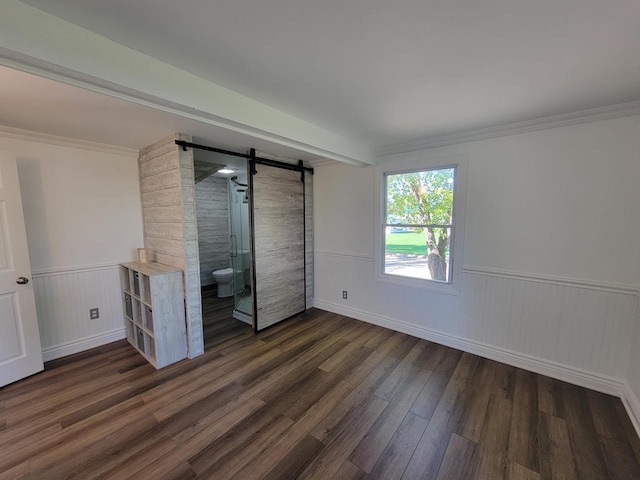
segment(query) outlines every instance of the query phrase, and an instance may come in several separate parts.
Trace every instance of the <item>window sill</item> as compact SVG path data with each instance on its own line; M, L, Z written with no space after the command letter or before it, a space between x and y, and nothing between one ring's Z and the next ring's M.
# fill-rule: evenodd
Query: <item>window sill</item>
M384 283L417 289L420 290L457 296L461 295L460 287L457 282L449 283L445 283L396 275L383 273L376 273L374 276L374 281Z

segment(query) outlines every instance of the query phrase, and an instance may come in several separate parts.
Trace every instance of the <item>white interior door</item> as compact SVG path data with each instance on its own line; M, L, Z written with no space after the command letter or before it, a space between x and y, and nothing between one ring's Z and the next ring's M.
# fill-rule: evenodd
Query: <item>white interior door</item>
M15 155L0 151L0 387L43 370L43 362L33 289L19 183Z

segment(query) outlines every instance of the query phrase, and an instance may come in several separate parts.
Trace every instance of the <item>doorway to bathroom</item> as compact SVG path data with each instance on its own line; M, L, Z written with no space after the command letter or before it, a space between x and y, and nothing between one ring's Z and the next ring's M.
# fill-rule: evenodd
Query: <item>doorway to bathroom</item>
M194 177L202 302L205 349L235 335L246 335L246 326L251 325L256 333L305 311L312 306L313 273L312 168L303 162L263 153L258 156L252 148L248 154L240 153L180 140L175 142L185 150L193 148Z
M247 163L245 159L194 149L194 183L200 272L203 325L205 349L236 336L249 334L252 330L251 301L250 241L247 182Z

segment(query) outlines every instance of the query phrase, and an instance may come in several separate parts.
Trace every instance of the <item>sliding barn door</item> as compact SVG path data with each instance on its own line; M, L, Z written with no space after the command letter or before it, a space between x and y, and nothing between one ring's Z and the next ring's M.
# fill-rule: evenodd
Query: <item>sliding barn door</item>
M251 189L253 237L254 283L254 324L257 332L305 310L305 249L304 184L301 180L301 172L289 170L268 165L256 164L251 180Z

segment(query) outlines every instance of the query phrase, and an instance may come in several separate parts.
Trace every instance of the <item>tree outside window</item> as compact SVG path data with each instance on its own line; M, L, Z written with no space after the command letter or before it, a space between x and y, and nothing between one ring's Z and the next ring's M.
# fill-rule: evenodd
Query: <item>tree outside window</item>
M384 273L432 280L440 282L450 282L450 277L452 254L453 210L456 167L443 168L399 173L390 173L385 175L385 217L383 226L384 230L385 262Z

